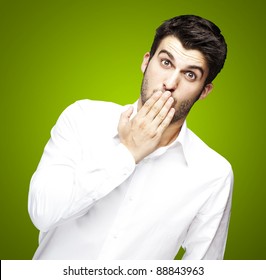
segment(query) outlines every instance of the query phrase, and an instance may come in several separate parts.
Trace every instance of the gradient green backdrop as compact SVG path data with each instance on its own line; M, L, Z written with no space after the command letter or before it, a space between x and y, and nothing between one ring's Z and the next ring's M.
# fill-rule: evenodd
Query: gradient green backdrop
M264 111L266 98L264 70L265 66L265 30L266 22L263 1L232 1L201 1L197 0L183 1L174 0L90 1L86 0L44 1L6 1L0 0L0 71L1 117L1 188L0 255L1 259L31 259L38 242L38 232L31 223L27 210L27 201L29 181L38 163L52 127L63 109L77 100L87 98L113 101L122 104L134 102L138 97L142 75L139 69L143 54L148 51L156 28L164 20L179 14L197 14L212 20L221 28L229 46L228 60L223 71L215 81L215 89L206 100L198 102L188 119L189 126L206 142L230 161L234 169L235 181L232 214L225 259L266 259L266 233L265 212L266 208L265 159L264 137L265 121Z

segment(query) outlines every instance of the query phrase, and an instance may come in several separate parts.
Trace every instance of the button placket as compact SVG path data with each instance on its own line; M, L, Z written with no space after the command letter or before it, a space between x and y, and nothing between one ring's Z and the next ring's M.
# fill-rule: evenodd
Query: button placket
M103 256L110 254L116 247L119 242L122 242L124 233L124 228L127 228L128 223L131 221L131 217L134 216L136 204L142 192L143 186L144 188L142 177L143 179L143 175L138 173L140 172L143 173L143 166L140 169L136 168L130 179L128 179L127 186L120 186L122 187L126 187L125 194L115 218L114 222L110 229L110 231L107 237L102 249L101 256L105 257ZM144 161L141 165L145 165L148 160L147 159L145 163Z

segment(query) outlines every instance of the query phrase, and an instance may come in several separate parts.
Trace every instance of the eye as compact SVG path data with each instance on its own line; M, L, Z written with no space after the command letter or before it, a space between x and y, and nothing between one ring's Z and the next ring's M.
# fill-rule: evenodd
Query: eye
M166 59L163 59L162 58L161 63L163 66L163 67L167 68L171 67L172 64L170 60Z
M194 72L189 71L185 73L186 77L190 80L195 80L197 78Z

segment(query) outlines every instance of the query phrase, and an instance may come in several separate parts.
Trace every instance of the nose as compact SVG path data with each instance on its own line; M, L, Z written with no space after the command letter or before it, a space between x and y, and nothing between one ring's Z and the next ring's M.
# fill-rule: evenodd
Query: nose
M175 72L171 73L171 75L167 76L163 83L163 85L164 89L171 92L175 91L179 83L180 75L178 72Z

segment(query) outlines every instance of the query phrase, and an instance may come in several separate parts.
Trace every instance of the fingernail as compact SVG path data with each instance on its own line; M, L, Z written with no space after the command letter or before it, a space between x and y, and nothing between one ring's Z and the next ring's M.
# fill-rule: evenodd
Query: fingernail
M158 97L162 95L162 91L156 91L155 95Z
M168 102L171 103L175 100L174 99L173 97L169 97Z
M164 94L165 97L170 97L171 96L171 92L167 91L165 91Z

